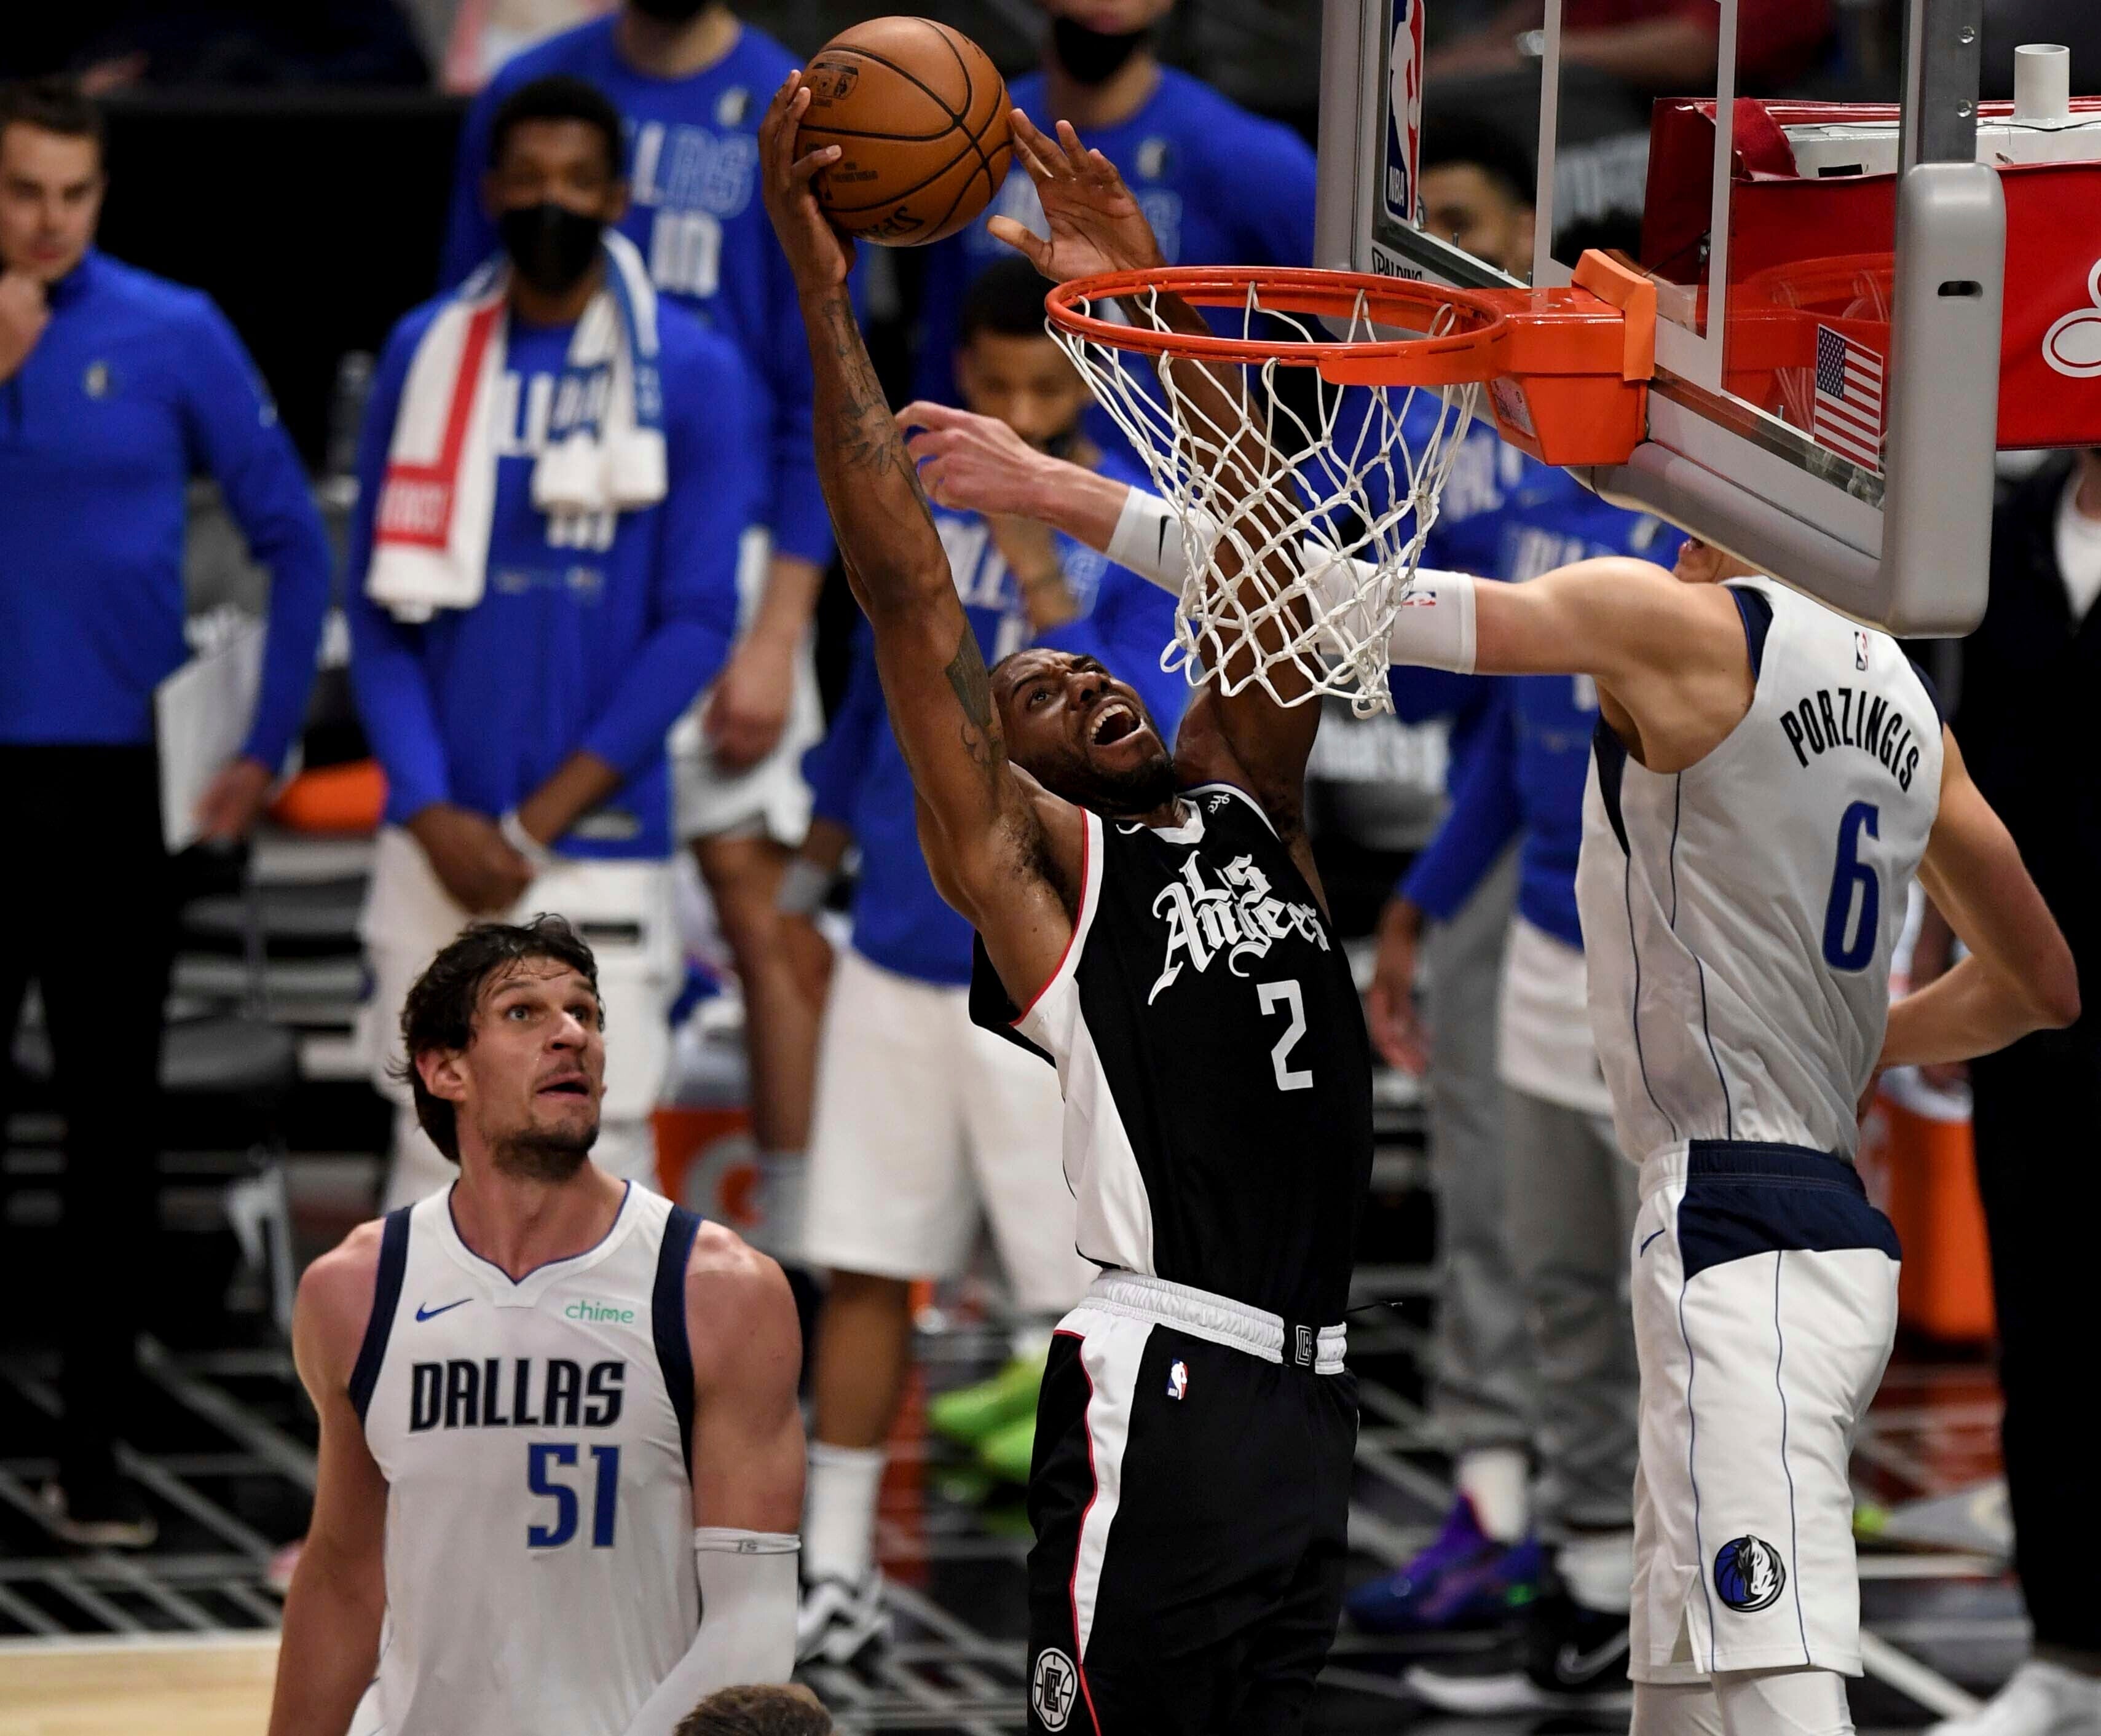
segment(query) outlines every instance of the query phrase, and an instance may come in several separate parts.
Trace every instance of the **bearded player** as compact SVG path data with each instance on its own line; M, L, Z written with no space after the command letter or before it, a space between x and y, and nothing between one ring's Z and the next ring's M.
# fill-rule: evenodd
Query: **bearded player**
M851 254L807 189L833 152L794 158L796 124L809 98L792 81L778 93L760 135L766 200L795 275L816 367L817 464L855 594L871 623L884 694L917 793L921 840L937 886L977 930L982 956L973 1012L1014 1031L1056 1065L1064 1098L1064 1170L1076 1195L1078 1251L1104 1270L1055 1336L1040 1402L1030 1495L1030 1727L1131 1736L1298 1729L1338 1615L1356 1407L1341 1323L1370 1160L1369 1047L1348 968L1321 899L1302 820L1303 779L1319 712L1210 687L1196 695L1170 753L1135 693L1089 658L1032 648L985 669L909 457L856 330L846 286ZM1050 263L1064 276L1100 267L1081 242Z
M803 1437L794 1397L800 1349L794 1305L781 1270L732 1235L590 1161L604 1086L605 1039L594 956L566 921L544 916L525 925L476 925L440 952L409 992L401 1025L419 1123L461 1173L452 1186L357 1230L304 1274L294 1320L294 1358L321 1422L314 1518L287 1600L271 1732L276 1736L668 1736L705 1694L728 1685L785 1681L793 1662Z
M1634 1736L1839 1736L1852 1729L1842 1677L1861 1671L1848 1463L1854 1431L1880 1380L1895 1330L1898 1243L1854 1169L1857 1107L1878 1067L1967 1059L2079 1014L2072 958L2007 832L1970 779L1931 689L1895 642L1696 542L1670 571L1629 558L1585 560L1519 586L1424 572L1389 642L1392 660L1471 673L1590 676L1600 707L1577 882L1592 1021L1622 1149L1641 1162L1643 1204L1630 1251L1642 1399L1630 1651ZM1179 590L1181 528L1163 501L1015 454L973 422L918 442L945 501L1041 517ZM1016 123L1043 191L1051 236L1009 236L1047 275L1062 275L1069 235L1093 238L1089 271L1148 269L1160 263L1142 216L1111 168L1064 127L1055 144ZM1971 951L1959 970L1891 1006L1888 964L1915 877ZM1347 568L1308 553L1311 582L1352 584ZM1163 296L1161 314L1182 330L1197 330L1188 309ZM1555 1659L1531 1658L1534 1681L1552 1687Z

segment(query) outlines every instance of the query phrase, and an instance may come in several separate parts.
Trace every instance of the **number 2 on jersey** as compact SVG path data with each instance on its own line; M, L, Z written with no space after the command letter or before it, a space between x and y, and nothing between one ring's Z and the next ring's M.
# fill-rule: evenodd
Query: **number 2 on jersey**
M1311 1089L1315 1082L1311 1070L1293 1069L1288 1065L1290 1052L1306 1032L1307 1026L1300 984L1294 979L1258 984L1258 1004L1264 1014L1282 1010L1288 1012L1289 1027L1271 1050L1272 1060L1278 1089L1283 1092Z
M573 1442L537 1442L528 1446L528 1491L534 1496L551 1499L555 1503L552 1525L530 1524L528 1531L528 1545L537 1549L564 1547L577 1535L579 1519L578 1491L552 1475L553 1467L575 1467L579 1451ZM594 1446L590 1451L595 1465L591 1539L593 1548L608 1548L613 1545L620 1453L618 1446Z
M1878 809L1875 804L1856 801L1845 810L1838 829L1833 876L1824 925L1821 954L1833 970L1856 973L1867 965L1875 952L1879 930L1880 886L1875 868L1860 859L1860 837L1879 837Z

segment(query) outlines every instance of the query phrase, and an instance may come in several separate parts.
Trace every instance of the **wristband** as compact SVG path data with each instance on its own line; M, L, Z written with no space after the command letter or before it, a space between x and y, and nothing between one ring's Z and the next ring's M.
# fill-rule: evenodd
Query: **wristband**
M799 855L791 858L782 873L774 902L775 909L781 914L806 917L812 915L823 906L835 877L833 872Z
M503 838L539 872L546 871L555 866L558 859L554 852L526 830L515 808L503 814L498 820L498 829Z
M1462 674L1474 673L1476 661L1475 580L1468 574L1418 568L1409 594L1398 611L1388 641L1389 661Z

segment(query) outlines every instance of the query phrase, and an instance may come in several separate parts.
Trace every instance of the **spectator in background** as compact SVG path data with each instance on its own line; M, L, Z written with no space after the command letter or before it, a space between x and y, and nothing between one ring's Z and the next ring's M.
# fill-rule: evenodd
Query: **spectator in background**
M289 6L278 0L187 0L175 6L158 0L135 0L75 54L86 87L100 93L130 87L275 87L319 85L427 88L431 71L409 24L395 0L303 0Z
M614 228L625 205L621 117L601 92L575 78L547 77L515 88L491 118L484 197L503 251L459 289L410 313L392 333L376 373L360 448L346 596L356 700L389 790L363 928L372 980L365 1027L375 1084L399 1105L388 1203L400 1205L446 1183L453 1172L420 1129L398 1077L396 1026L403 998L431 956L475 916L546 910L569 917L596 950L608 1024L620 1039L608 1075L597 1160L613 1174L654 1185L649 1115L669 1061L666 1014L683 974L672 907L666 731L723 662L735 625L737 544L760 490L745 367L733 347L652 290L635 250Z
M1397 888L1380 920L1380 955L1387 962L1367 996L1368 1027L1385 1060L1426 1080L1440 1269L1430 1404L1433 1424L1453 1457L1456 1500L1435 1539L1402 1568L1353 1589L1346 1606L1358 1626L1378 1633L1462 1628L1494 1619L1535 1588L1541 1557L1528 1539L1535 1379L1506 1213L1503 1093L1497 1059L1498 985L1517 886L1515 850L1508 850L1466 892L1429 918ZM1418 161L1427 228L1521 278L1529 276L1533 240L1533 162L1521 145L1496 127L1445 110L1426 114ZM1501 576L1507 518L1520 486L1541 468L1497 438L1492 420L1477 415L1454 459L1422 559L1429 567ZM1396 666L1389 678L1396 715L1413 724L1443 718L1449 724L1448 789L1457 793L1495 731L1496 680ZM1439 406L1420 400L1410 406L1411 438L1419 443ZM1418 942L1425 970L1418 1006L1411 958Z
M1161 65L1151 47L1155 29L1173 9L1174 0L1041 0L1050 19L1042 70L1015 80L1011 100L1046 132L1064 118L1117 166L1146 214L1168 263L1305 266L1312 263L1316 173L1313 151L1289 127L1253 116L1188 74ZM991 216L1006 215L1041 233L1044 226L1033 182L1016 171L982 214L959 235L927 249L916 397L952 404L959 402L952 364L967 285L993 261L1012 256L986 227ZM1099 422L1104 444L1119 444Z
M777 938L773 899L790 849L806 828L809 810L798 758L823 728L810 652L810 621L831 550L830 526L816 482L812 435L810 363L787 264L764 218L756 192L757 121L795 61L777 42L739 21L722 0L629 0L617 13L554 37L505 65L471 110L463 131L444 270L453 282L488 256L496 236L479 187L493 117L507 95L527 81L556 73L586 78L607 93L624 118L629 200L617 227L641 252L659 294L694 311L744 354L759 396L751 444L764 456L761 496L730 535L755 526L739 571L743 611L734 652L695 714L673 738L674 822L678 839L691 841L734 960L744 999L754 1133L760 1150L763 1211L788 1225L754 1228L754 1243L777 1252L791 1236L807 1131L816 1015L798 989Z
M1593 68L1645 95L1712 95L1718 65L1719 11L1715 0L1567 0L1563 14L1560 51L1564 64ZM1736 79L1739 91L1772 91L1815 65L1833 31L1829 0L1743 0L1739 13ZM1511 0L1488 24L1431 51L1425 60L1426 78L1432 96L1463 75L1506 71L1541 62L1544 0Z
M861 849L851 947L838 962L822 1025L804 1258L834 1274L816 1336L798 1654L843 1663L884 1630L886 1619L874 1553L878 1492L888 1437L909 1367L911 1280L958 1276L966 1269L982 1217L989 1225L1020 1318L1013 1362L989 1384L939 1396L930 1408L935 1427L978 1448L981 1463L1010 1482L1025 1481L1033 1449L1035 1403L1052 1325L1084 1293L1094 1269L1075 1252L1074 1203L1064 1173L1058 1080L1037 1058L973 1025L968 1011L973 931L936 891L919 843L910 773L886 718L870 635L861 630L846 698L808 763L817 814L785 890L798 926L806 923L850 842ZM1190 690L1158 665L1174 630L1172 599L1131 572L1030 519L944 506L944 480L957 443L995 440L1023 465L1042 452L1139 484L1143 475L1101 456L1077 432L1088 389L1042 325L1044 283L1025 262L1008 258L977 279L966 298L958 373L976 415L918 404L905 413L937 430L914 442L955 583L988 665L1032 644L1092 657L1136 687L1168 740Z
M207 837L231 840L248 830L281 768L305 711L329 588L330 553L297 457L238 338L207 297L119 263L91 247L104 191L101 123L93 104L69 86L44 82L0 86L0 778L14 813L35 820L35 846L5 851L0 899L19 921L0 970L0 1043L11 1044L28 982L39 983L69 1143L62 1228L73 1270L112 1274L81 1286L60 1311L63 1414L57 1479L46 1491L55 1531L73 1542L144 1547L154 1535L153 1517L117 1473L113 1442L131 1407L149 1248L155 1226L158 1067L174 916L155 744L154 687L185 660L184 564L187 487L193 473L210 473L272 584L263 679L241 753L210 784L196 819Z
M2068 1365L2068 1334L2091 1315L2092 1226L2101 1218L2101 1175L2092 1159L2101 1138L2101 1018L2090 998L2101 990L2101 787L2080 753L2101 718L2101 449L2054 456L2011 491L1995 516L1988 608L1977 631L1963 643L1954 727L1977 788L2005 821L2072 951L2087 1010L2068 1029L2039 1032L1970 1063L1978 1181L1987 1221L1999 1339L2003 1453L2015 1535L2015 1563L2033 1629L2032 1656L1979 1713L1936 1725L1935 1736L2092 1736L2101 1730L2101 1606L2092 1585L2101 1526L2092 1498L2092 1425L2084 1423L2090 1382ZM1933 956L1924 936L1912 963L1915 989L1947 968L1945 925L1935 925L1942 942Z

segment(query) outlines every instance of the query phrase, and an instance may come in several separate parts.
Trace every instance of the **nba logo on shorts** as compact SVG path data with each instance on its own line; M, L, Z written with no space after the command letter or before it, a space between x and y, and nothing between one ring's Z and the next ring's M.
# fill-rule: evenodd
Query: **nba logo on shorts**
M1169 1372L1166 1388L1167 1396L1178 1402L1185 1397L1188 1382L1188 1373L1186 1363L1179 1359L1172 1364Z
M1718 1594L1727 1607L1740 1613L1756 1613L1776 1601L1786 1584L1786 1573L1778 1551L1770 1543L1747 1534L1726 1543L1716 1554L1713 1579Z
M1388 95L1390 121L1385 146L1385 163L1382 188L1387 216L1393 221L1412 226L1418 224L1419 204L1418 176L1422 100L1422 64L1424 55L1424 0L1392 0Z
M1052 1648L1038 1654L1031 1677L1030 1693L1032 1707L1045 1729L1054 1732L1064 1729L1069 1721L1077 1693L1077 1676L1073 1660L1060 1650Z

